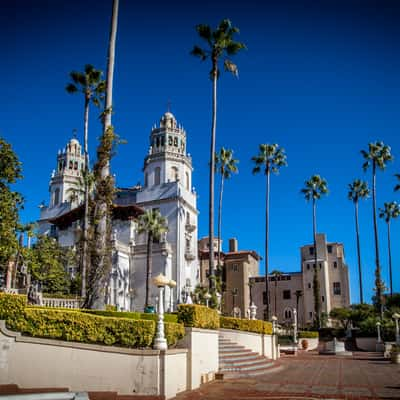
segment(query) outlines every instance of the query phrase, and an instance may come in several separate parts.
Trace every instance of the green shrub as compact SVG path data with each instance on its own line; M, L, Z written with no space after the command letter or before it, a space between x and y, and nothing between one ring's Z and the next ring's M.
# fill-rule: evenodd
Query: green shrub
M298 331L298 337L299 339L304 338L318 338L319 336L319 335L318 331Z
M187 327L193 327L207 329L218 329L220 325L219 316L217 310L204 306L200 305L188 304L182 304L178 306L178 322L183 323Z
M178 341L184 337L185 333L184 325L180 323L169 322L165 322L164 324L165 330L165 334L167 341L168 346L175 346Z
M105 309L107 311L117 311L117 306L115 305L106 304Z
M129 312L125 311L95 310L81 310L82 312L97 315L109 317L122 318L126 318L138 320L139 319L146 320L150 320L157 321L158 317L158 314L149 313ZM177 315L173 314L164 314L164 322L172 322L177 323L178 321Z
M221 328L239 330L257 333L261 334L265 334L272 335L272 323L260 320L253 320L236 318L228 317L220 317L220 324Z
M135 320L120 318L103 317L72 311L64 311L58 310L25 308L25 318L12 324L11 328L32 336L88 343L111 345L116 345L128 347L147 347L151 345L155 332L155 325L154 321Z
M27 303L27 298L23 295L19 295L3 293L0 292L0 320L5 320L17 318L22 315L23 315L24 309Z

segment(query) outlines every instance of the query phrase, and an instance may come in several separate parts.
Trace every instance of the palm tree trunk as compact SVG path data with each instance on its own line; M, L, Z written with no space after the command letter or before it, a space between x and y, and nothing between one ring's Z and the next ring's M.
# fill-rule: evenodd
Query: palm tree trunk
M104 308L105 298L102 292L106 286L106 282L109 277L107 265L112 265L107 259L111 255L107 248L107 243L109 242L110 228L110 224L108 212L108 204L106 198L101 198L98 204L98 213L99 221L97 225L95 234L96 240L95 248L97 263L96 268L99 272L100 277L99 282L96 282L96 288L94 288L93 298L91 302L94 308L100 309ZM113 0L113 4L110 33L108 54L107 73L105 99L105 109L103 117L103 138L107 136L108 131L111 127L111 119L113 83L114 66L118 11L119 0ZM101 165L99 173L100 177L103 182L107 181L110 175L110 168L109 170L110 158L106 156L105 162Z
M314 260L315 264L314 273L313 285L314 291L314 297L315 319L316 324L319 328L321 323L320 314L320 291L318 275L318 265L317 244L317 240L316 217L316 202L313 198L313 226L314 256Z
M270 320L270 314L269 293L269 283L268 279L269 265L269 244L268 246L269 240L269 208L270 186L270 174L269 165L267 162L266 169L266 215L265 238L265 277L266 287L265 285L266 291L266 307L265 320L268 321Z
M277 315L277 278L279 277L275 276L275 286L274 301L275 305L274 303L274 313L276 317Z
M361 257L360 246L359 230L358 211L358 201L359 200L355 201L355 217L356 229L357 249L358 261L359 277L359 281L360 299L360 303L363 304L364 303L363 298L362 277Z
M380 264L379 251L379 244L377 223L376 212L376 164L374 160L372 165L373 179L372 187L373 203L373 219L374 229L375 249L376 263L375 278L376 293L378 310L382 320L383 318L383 314L382 291L382 285Z
M153 237L151 233L149 231L148 235L147 248L147 255L146 276L146 287L145 304L145 308L149 305L149 301L150 283L152 272L152 253Z
M86 94L85 99L84 126L84 156L85 160L84 177L84 207L83 230L83 242L82 257L81 280L81 297L84 298L86 297L86 279L88 259L88 245L87 241L88 235L89 213L89 189L88 180L89 166L88 143L88 132L89 110L89 104L90 98Z
M222 200L223 196L224 180L224 176L222 171L221 175L221 179L220 194L219 199L218 220L218 269L220 273L221 265L221 253L220 249L221 245L221 240L222 220Z
M215 278L214 255L214 182L215 160L216 125L217 103L217 59L213 58L213 84L212 107L212 129L211 133L210 156L209 186L209 284L211 292L213 292L215 287Z
M390 297L394 296L393 295L392 280L392 264L391 249L390 230L390 219L387 224L388 230L387 229L388 241L388 250L389 266L389 270L390 288Z

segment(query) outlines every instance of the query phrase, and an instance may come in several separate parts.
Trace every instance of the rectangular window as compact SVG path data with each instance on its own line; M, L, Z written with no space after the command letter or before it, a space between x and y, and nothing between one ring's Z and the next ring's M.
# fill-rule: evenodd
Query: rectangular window
M311 283L308 283L308 289L311 289Z
M263 304L266 305L267 304L267 300L266 291L264 291L263 294Z
M291 299L291 291L289 290L284 290L283 293L283 299L286 300Z
M328 253L332 253L332 245L328 245L327 248Z
M309 249L309 253L310 255L314 255L314 247L310 247Z
M232 265L232 269L234 272L238 272L239 268L239 265L238 264L234 264Z
M337 268L337 263L336 260L333 264L334 268Z
M322 269L322 265L323 264L319 263L319 268Z
M311 312L309 312L309 317L312 318L313 317L313 313Z
M323 303L325 301L325 297L323 296L321 298Z
M341 295L341 287L340 282L333 282L333 294L336 295Z
M310 270L310 264L307 264L307 270Z

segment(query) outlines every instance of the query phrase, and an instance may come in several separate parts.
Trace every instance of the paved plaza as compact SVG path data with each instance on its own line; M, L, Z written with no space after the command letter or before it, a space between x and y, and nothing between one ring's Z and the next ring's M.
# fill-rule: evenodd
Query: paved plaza
M200 389L178 395L176 400L188 400L203 399L207 400L224 399L246 400L277 399L352 399L400 399L400 365L395 365L384 359L378 353L362 353L355 352L352 357L336 356L321 356L316 353L301 353L297 356L283 356L279 361L279 365L268 374L249 379L218 381L204 385Z

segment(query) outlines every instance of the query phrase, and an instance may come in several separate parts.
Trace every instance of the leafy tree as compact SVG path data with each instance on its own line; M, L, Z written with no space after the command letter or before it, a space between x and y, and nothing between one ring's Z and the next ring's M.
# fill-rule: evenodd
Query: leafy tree
M17 180L22 178L22 174L21 164L11 145L0 137L0 272L5 272L10 262L15 255L18 247L17 231L20 229L19 216L19 211L23 205L23 198L19 193L12 190L11 187Z
M271 274L274 278L274 284L275 288L274 293L274 315L277 316L277 289L278 281L280 277L282 274L282 272L278 270L273 270L271 273Z
M342 326L346 331L352 319L352 310L348 308L344 308L340 307L341 308L335 308L330 311L329 316L334 319L341 323Z
M87 308L105 309L105 290L111 267L111 250L110 246L111 224L111 211L114 193L114 181L110 173L110 161L113 154L113 150L117 140L111 122L114 66L118 12L119 0L113 0L113 4L109 40L105 98L105 103L102 115L103 131L97 151L97 160L94 169L96 191L94 200L96 205L94 212L93 224L93 237L91 249L91 267L88 273L88 284L86 297L84 305Z
M215 288L214 248L213 246L214 232L214 189L215 153L216 131L217 109L217 81L220 75L220 69L219 62L223 60L224 69L236 76L238 75L238 68L228 57L235 55L241 50L245 48L244 44L234 40L234 35L239 33L239 29L231 25L230 19L223 19L214 31L209 25L201 24L196 26L196 30L199 35L206 43L206 48L202 48L196 45L192 49L191 54L199 58L203 61L210 58L211 62L210 78L212 81L212 123L211 132L209 182L209 267L210 273L209 278L211 293Z
M55 239L47 236L39 236L37 241L31 249L29 260L29 269L33 280L39 283L43 292L48 293L68 293L70 283L66 271L66 267L68 263L68 257L66 251L60 247Z
M80 259L81 285L82 283L81 293L82 297L86 297L86 284L87 264L90 259L88 257L88 247L89 209L89 193L90 189L89 180L89 164L88 141L89 107L91 102L99 108L104 98L105 82L102 78L102 71L95 69L91 64L86 64L83 72L72 71L70 74L71 81L66 87L66 91L71 94L81 92L84 96L84 145L85 169L83 174L84 200L83 232L82 239L83 243L82 250L82 255Z
M146 275L146 289L145 304L145 308L150 305L149 302L150 284L152 272L152 263L153 241L156 240L158 241L163 233L167 232L168 229L167 224L167 220L160 214L159 210L155 209L151 210L148 210L140 216L138 226L138 233L147 233L147 252Z
M268 283L269 260L269 209L270 187L270 178L271 172L278 175L280 167L287 165L285 150L277 144L259 144L259 154L251 158L255 165L252 171L255 174L264 171L266 178L266 206L265 229L265 259L266 303L266 307L264 315L264 320L269 320L270 318L269 281Z
M360 151L365 161L363 165L363 170L366 171L370 166L372 169L372 187L373 209L373 222L374 228L375 250L375 261L376 265L375 274L375 286L377 305L382 319L383 317L383 307L382 296L384 288L384 283L381 277L381 270L379 252L379 246L377 222L376 211L376 176L377 168L383 171L386 167L386 163L393 160L390 147L381 142L377 142L368 144L368 151L362 150Z
M387 224L388 249L389 270L390 284L390 296L394 295L393 294L392 277L392 263L391 248L390 225L391 219L397 218L400 214L400 206L394 201L389 203L387 202L384 203L384 208L378 210L380 211L379 216L380 218L384 219Z
M356 229L357 251L358 259L359 279L360 301L362 303L364 303L363 299L362 276L361 258L360 245L359 230L358 213L358 209L359 199L364 199L369 197L369 190L367 182L357 179L352 182L352 183L348 185L349 189L348 195L348 199L353 201L355 208L355 221Z
M327 181L323 178L318 175L313 175L309 180L305 182L305 187L301 191L307 201L312 201L313 219L314 261L313 292L314 295L315 325L319 327L321 326L321 304L320 293L319 276L317 258L318 260L317 249L317 239L316 216L316 205L318 200L324 195L328 193Z
M238 160L233 158L233 150L222 147L219 153L216 153L215 160L216 172L219 172L221 175L220 190L219 202L218 215L218 271L222 270L221 269L221 261L220 256L221 254L220 250L222 222L222 201L223 197L224 181L230 178L232 173L238 173L237 163L239 162Z

